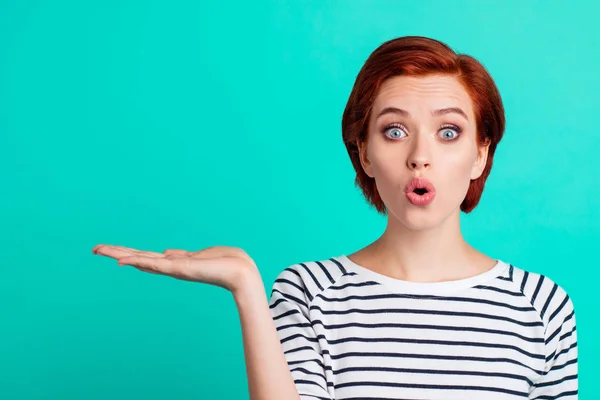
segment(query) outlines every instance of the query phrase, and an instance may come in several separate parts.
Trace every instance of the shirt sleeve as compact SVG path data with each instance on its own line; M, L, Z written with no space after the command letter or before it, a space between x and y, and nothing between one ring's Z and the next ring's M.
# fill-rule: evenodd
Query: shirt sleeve
M528 398L537 400L550 399L572 400L578 398L578 351L575 312L571 299L566 294L563 302L554 313L550 316L546 330L546 361L544 373L540 379L535 383Z
M303 289L302 282L298 280L297 276L284 271L275 282L270 299L270 309L290 371L297 388L301 400L334 400L328 389L323 356L320 344L308 314L309 301Z

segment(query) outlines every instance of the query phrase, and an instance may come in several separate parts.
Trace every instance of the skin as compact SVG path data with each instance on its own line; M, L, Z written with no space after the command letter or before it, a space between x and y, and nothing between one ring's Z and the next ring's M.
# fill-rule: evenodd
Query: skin
M388 209L388 219L385 231L377 240L349 256L352 261L376 272L398 279L417 282L436 282L463 279L485 272L497 264L495 260L476 250L464 240L460 227L460 205L465 197L471 180L479 177L485 168L489 146L477 144L477 129L472 101L464 87L453 75L430 75L422 77L397 76L384 82L375 100L369 121L367 142L359 144L361 164L367 175L374 178L379 192ZM436 188L436 198L428 206L413 206L405 196L404 187L414 177L424 177L430 180ZM455 112L433 115L434 110L458 107L465 115ZM380 115L382 111L389 108L403 109L407 113L389 112ZM399 125L387 129L390 124ZM462 129L460 133L452 125Z
M474 275L492 267L495 261L472 248L461 239L459 223L459 207L468 187L469 179L477 179L486 163L487 148L476 146L474 118L471 102L465 91L454 78L439 76L423 78L392 78L384 84L376 100L370 125L368 143L361 147L361 162L366 172L375 179L383 199L389 210L388 224L385 232L377 241L349 256L355 262L378 272L400 279L419 281L451 280ZM217 246L194 251L179 249L167 249L161 253L99 243L92 250L93 254L117 260L119 265L128 265L145 272L218 286L231 292L238 308L242 333L250 399L255 400L298 400L299 397L280 343L259 271L254 262L244 250L235 247ZM404 185L414 176L425 176L436 186L437 196L432 204L423 208L410 205L403 193ZM439 135L439 124L449 122L463 127L463 135L454 143L445 143ZM381 131L384 126L393 122L405 124L406 136L386 142ZM446 107L460 107L467 115L468 121L455 114L431 117L431 110ZM385 108L393 106L407 110L411 116L388 114L380 118L375 117Z
M148 273L169 276L176 279L203 283L221 287L231 292L237 307L240 321L248 383L248 389L251 400L299 400L299 396L287 364L275 325L270 312L268 300L259 271L255 263L245 251L236 247L216 246L194 251L179 249L167 249L161 253L105 244L98 244L92 250L93 254L117 260L119 265L127 265Z

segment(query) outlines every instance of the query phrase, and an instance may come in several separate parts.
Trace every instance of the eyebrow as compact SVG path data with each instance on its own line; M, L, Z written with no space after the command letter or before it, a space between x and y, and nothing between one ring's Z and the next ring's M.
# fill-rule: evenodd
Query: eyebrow
M457 107L447 107L449 108L444 108L432 111L432 115L435 116L446 115L444 114L454 113L458 114L464 117L468 122L469 120L467 115L461 108ZM410 116L410 113L406 110L394 107L385 107L377 116L379 119L382 115L391 113L400 115L405 116Z

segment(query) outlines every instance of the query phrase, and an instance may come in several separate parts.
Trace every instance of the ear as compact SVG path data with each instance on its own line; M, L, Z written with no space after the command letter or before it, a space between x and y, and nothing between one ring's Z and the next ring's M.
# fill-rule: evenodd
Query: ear
M367 142L362 142L364 143L357 142L358 149L360 162L362 167L365 172L369 177L373 178L372 170L370 162L367 155Z
M488 143L480 146L478 146L478 150L476 159L473 165L471 172L471 180L475 180L481 176L486 166L490 142L488 140Z

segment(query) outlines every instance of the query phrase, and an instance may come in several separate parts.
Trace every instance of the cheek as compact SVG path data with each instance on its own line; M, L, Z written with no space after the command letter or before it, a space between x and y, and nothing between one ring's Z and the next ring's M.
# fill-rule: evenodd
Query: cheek
M443 164L443 168L453 173L457 179L463 178L470 179L470 176L472 168L476 159L476 150L471 146L461 146L461 148L457 148L456 151L447 152L439 155Z
M402 175L404 168L403 156L398 154L394 154L390 152L387 154L382 151L374 159L373 157L372 168L377 181L381 184L391 184L402 180Z
M444 185L445 191L452 194L452 197L458 197L463 198L467 191L471 180L471 175L474 159L470 152L466 152L462 154L450 157L446 160L439 175L441 183Z

